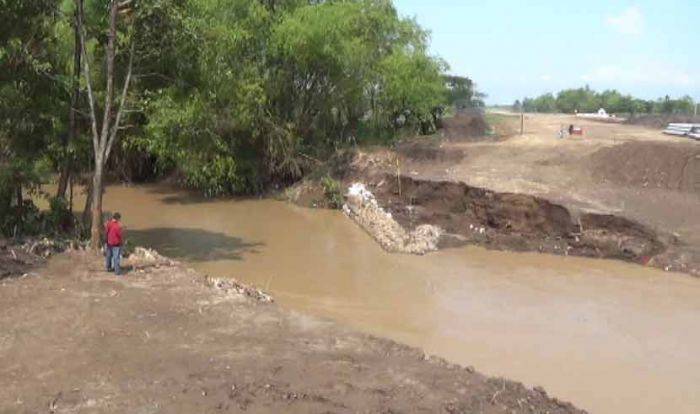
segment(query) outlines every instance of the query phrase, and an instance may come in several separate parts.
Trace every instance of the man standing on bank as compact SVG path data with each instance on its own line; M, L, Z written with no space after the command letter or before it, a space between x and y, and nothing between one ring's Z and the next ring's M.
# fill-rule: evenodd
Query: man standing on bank
M123 244L123 229L120 221L121 217L120 213L116 212L109 221L105 224L106 252L106 268L108 272L114 272L118 277L121 273L120 263L122 246Z

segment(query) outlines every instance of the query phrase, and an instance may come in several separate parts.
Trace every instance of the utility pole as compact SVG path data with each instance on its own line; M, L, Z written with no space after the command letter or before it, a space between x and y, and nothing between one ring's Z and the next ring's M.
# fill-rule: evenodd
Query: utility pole
M521 102L520 109L521 109L520 120L520 135L522 136L524 133L524 98Z

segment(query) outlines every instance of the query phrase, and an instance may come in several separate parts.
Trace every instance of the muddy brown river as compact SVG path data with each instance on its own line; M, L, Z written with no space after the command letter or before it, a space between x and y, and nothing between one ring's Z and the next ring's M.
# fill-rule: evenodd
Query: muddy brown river
M415 346L459 364L471 365L483 373L515 379L529 386L541 385L553 395L596 413L700 413L700 280L620 262L491 251L478 248L451 249L421 257L385 253L366 234L338 212L310 210L271 200L202 200L163 186L109 187L105 197L105 209L121 211L131 242L148 245L205 273L218 276L232 276L269 290L281 305L292 310L333 319L357 329Z

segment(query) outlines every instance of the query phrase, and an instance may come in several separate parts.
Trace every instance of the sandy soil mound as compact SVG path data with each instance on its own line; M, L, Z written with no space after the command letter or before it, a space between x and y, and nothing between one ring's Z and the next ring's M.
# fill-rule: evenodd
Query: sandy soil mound
M201 275L147 254L137 258L159 266L140 267L135 261L135 270L120 279L101 271L102 257L86 253L73 253L53 258L39 276L0 282L0 412L5 413L271 413L534 413L578 413L583 411L550 397L541 389L532 390L512 381L488 378L467 368L450 365L419 350L347 330L332 323L292 313L237 293L237 288L221 282L210 288Z
M402 158L414 161L434 163L456 163L461 161L465 155L463 151L452 148L446 148L438 142L432 142L419 138L402 142L397 146L396 151Z
M380 185L372 187L379 201L401 225L409 229L415 226L428 223L444 229L445 234L440 243L444 246L461 245L467 243L480 244L491 248L546 252L557 254L623 259L640 263L647 263L649 258L663 252L666 247L655 232L634 221L610 215L587 213L575 217L564 207L541 198L523 194L500 193L455 182L420 180L402 176L400 182L394 177L387 175Z
M488 126L481 113L464 112L456 114L454 117L443 120L443 134L446 139L454 141L475 141L484 139Z
M603 148L594 153L586 163L593 175L594 179L600 182L611 182L619 185L646 188L660 188L700 194L700 145L689 143L675 143L629 142L621 145Z

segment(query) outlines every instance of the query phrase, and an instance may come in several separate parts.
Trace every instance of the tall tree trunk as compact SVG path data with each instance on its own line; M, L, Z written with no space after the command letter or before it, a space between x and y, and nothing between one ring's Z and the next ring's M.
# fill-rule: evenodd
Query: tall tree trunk
M15 224L14 232L13 236L15 239L24 227L23 222L23 212L24 208L22 187L21 183L18 183L16 189L15 188L16 194L15 194L17 201L16 216L17 220Z
M100 129L98 125L95 95L93 91L88 57L86 49L86 36L84 28L84 9L81 0L75 0L78 11L77 23L79 30L81 49L83 60L83 73L85 77L90 113L91 128L95 163L90 195L88 199L91 203L90 207L91 225L91 245L92 249L98 249L102 243L101 231L103 186L105 165L108 159L112 148L117 138L121 120L127 97L132 74L135 46L132 41L128 66L119 104L113 117L114 100L115 64L117 27L117 20L120 4L115 0L110 0L110 12L108 40L105 52L106 62L106 87L103 120ZM121 3L122 8L130 8L131 1L127 0ZM88 210L86 205L85 216Z
M85 229L91 226L91 210L93 195L93 184L91 179L87 186L86 191L86 195L85 204L82 215L82 222Z
M101 244L102 237L101 233L102 225L102 202L103 172L103 160L96 160L95 166L95 170L92 183L93 190L91 196L92 200L91 211L91 243L93 248L97 249Z
M74 58L71 105L69 111L69 129L67 138L63 144L65 149L69 143L76 139L78 134L78 126L77 117L80 95L80 90L81 58L82 54L81 47L80 26L78 20L78 14L82 8L82 4L83 0L78 0L81 4L76 10L74 25ZM62 167L58 183L57 197L65 198L67 188L71 173L72 165L70 158L66 158Z
M110 134L111 119L114 94L114 79L115 75L114 66L116 51L116 34L117 26L118 4L116 0L110 1L110 19L107 48L106 49L106 89L104 113L101 133L97 141L98 145L94 147L95 157L95 168L92 183L91 232L91 246L95 251L101 246L103 179L103 174L108 142ZM115 129L119 125L115 125Z
M73 212L74 208L73 204L74 194L74 181L72 176L70 176L69 179L69 210L72 218L73 216Z

